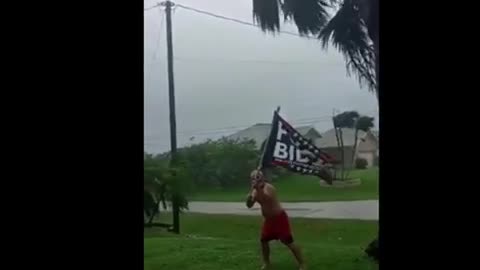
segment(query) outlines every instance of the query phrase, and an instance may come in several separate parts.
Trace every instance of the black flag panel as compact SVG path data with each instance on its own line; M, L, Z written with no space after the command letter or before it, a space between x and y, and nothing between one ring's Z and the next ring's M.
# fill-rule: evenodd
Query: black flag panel
M294 172L311 175L315 175L325 180L330 184L333 180L327 166L335 162L334 158L329 155L314 145L312 141L304 137L287 122L279 116L278 111L276 111L273 118L272 127L262 159L262 167L268 167L272 165L284 167Z

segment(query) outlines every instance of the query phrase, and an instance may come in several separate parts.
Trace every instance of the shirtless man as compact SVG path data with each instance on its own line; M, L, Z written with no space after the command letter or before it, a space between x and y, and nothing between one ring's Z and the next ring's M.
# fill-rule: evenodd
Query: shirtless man
M274 186L266 182L263 173L258 170L254 170L250 176L252 184L251 189L248 195L246 203L247 207L250 208L257 202L261 205L261 210L264 220L261 237L261 243L263 259L263 265L262 269L268 269L270 265L270 254L269 241L274 240L279 240L291 250L297 261L300 270L304 270L305 268L300 248L294 243L289 223L288 216L278 200Z

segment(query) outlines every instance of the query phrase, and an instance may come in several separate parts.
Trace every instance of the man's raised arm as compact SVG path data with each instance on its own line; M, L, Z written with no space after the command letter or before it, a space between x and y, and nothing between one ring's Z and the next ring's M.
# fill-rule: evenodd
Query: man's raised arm
M254 207L253 206L255 202L254 194L254 190L253 190L248 194L246 202L247 209L248 208Z

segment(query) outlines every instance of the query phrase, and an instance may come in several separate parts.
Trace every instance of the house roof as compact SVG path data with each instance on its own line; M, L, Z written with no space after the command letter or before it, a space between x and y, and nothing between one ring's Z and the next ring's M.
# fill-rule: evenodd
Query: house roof
M239 131L226 137L229 139L234 139L232 140L240 139L238 140L247 139L251 139L255 140L257 147L260 147L262 143L266 140L270 132L271 124L263 123L259 123L247 128ZM303 126L299 127L294 127L300 134L304 135L313 129L316 133L320 135L313 126Z
M320 138L321 134L313 127L315 126L309 125L305 126L294 127L300 134L305 135L310 131L313 130Z
M316 145L321 148L336 147L338 146L334 128L329 130L321 134L321 138L316 139L315 142ZM343 140L344 146L352 146L354 145L355 137L355 130L353 129L348 128L344 128L342 129L343 135ZM358 136L359 140L360 139L365 137L367 133L362 131L359 131Z
M248 139L253 139L256 143L257 147L260 147L262 142L268 137L270 130L271 124L264 124L260 123L254 125L250 127L239 131L235 133L228 136L226 137L229 139L237 140Z

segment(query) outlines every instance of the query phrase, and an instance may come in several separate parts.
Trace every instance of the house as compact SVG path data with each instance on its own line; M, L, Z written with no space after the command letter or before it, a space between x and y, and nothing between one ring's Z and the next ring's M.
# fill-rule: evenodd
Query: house
M254 140L256 144L256 148L260 149L264 141L266 140L270 133L271 128L271 124L259 123L247 128L225 137L228 139L235 140L241 140L245 139L250 140ZM309 139L315 140L321 137L320 133L312 126L302 126L298 127L294 127L300 134Z
M371 131L367 132L361 131L358 132L357 145L356 153L352 154L355 140L355 129L344 128L342 129L343 137L345 165L347 168L353 165L353 159L362 158L366 160L368 164L367 166L370 167L375 165L378 155L378 135ZM315 145L336 158L337 160L341 160L341 151L338 146L336 135L334 129L331 129L321 134L321 138L318 138L314 141Z
M372 130L372 134L374 135L377 140L377 159L379 155L379 131L377 130ZM376 165L378 165L377 163Z
M376 165L378 154L378 132L372 131L367 132L359 131L357 142L357 147L355 155L352 154L355 137L355 130L344 128L343 130L343 137L345 157L345 164L347 168L353 166L352 157L366 159L369 167ZM294 127L297 131L305 137L312 140L315 145L329 154L333 156L338 160L341 159L334 128L320 134L312 125L309 126L304 126ZM228 139L235 140L254 140L256 144L256 148L260 149L262 145L269 135L271 128L271 124L259 123L247 128L225 137Z

